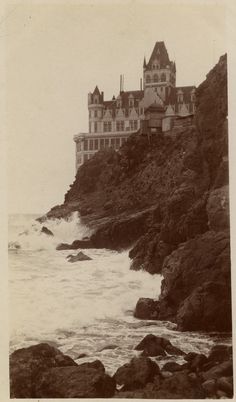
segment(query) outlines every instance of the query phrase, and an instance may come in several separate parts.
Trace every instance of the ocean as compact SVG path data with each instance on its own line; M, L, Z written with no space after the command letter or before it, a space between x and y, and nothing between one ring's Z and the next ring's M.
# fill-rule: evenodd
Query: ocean
M134 309L139 297L159 298L162 276L152 275L144 271L131 271L128 250L119 252L103 249L91 249L82 251L93 260L71 263L65 258L70 254L77 254L77 250L56 251L56 246L62 242L70 242L90 235L89 229L81 224L79 217L75 212L68 221L60 220L47 221L43 224L54 233L53 238L41 232L42 224L36 221L37 215L22 214L10 215L9 221L9 291L10 351L42 342L46 342L58 348L64 353L70 356L78 363L100 359L109 374L113 374L117 368L139 354L134 348L148 333L168 338L173 344L186 352L208 353L212 346L218 343L231 345L231 339L227 334L186 332L177 332L174 324L168 322L140 320L133 317ZM169 361L183 362L183 357L167 356L155 359L160 366Z

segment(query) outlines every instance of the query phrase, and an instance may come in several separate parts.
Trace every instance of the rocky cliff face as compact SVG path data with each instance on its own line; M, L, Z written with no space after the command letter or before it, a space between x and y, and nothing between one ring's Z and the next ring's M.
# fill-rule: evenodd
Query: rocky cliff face
M48 213L48 217L65 216L75 210L79 210L83 221L96 229L92 239L95 246L118 248L130 246L131 269L144 269L151 273L163 273L162 291L160 300L153 313L157 319L169 319L176 322L180 330L227 330L231 328L229 221L228 192L227 96L227 62L225 54L209 73L204 82L197 88L197 109L194 125L187 127L180 127L177 132L155 137L150 142L146 136L132 135L118 153L111 150L98 153L80 168L74 182L65 197L64 206L56 207Z

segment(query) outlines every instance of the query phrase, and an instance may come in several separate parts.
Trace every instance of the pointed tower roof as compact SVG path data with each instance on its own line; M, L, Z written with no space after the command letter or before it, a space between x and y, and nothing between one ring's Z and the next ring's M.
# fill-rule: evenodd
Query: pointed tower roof
M146 62L146 57L144 55L143 68L146 68L147 63Z
M100 92L97 85L94 90L93 94L97 94L100 95Z
M151 68L152 62L156 59L158 59L160 64L160 68L164 68L168 65L170 64L170 60L168 54L164 41L159 41L161 42L156 42L156 43L152 52L151 56L147 65L147 68Z

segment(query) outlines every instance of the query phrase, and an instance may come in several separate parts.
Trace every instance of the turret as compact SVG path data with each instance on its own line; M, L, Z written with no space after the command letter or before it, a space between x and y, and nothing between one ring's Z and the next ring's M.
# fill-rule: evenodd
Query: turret
M104 103L103 105L104 100L104 96L103 92L100 92L97 86L96 86L92 94L91 91L88 95L88 99L89 119L89 132L92 133L100 132L102 131L101 122L103 115Z
M144 91L148 88L153 88L159 95L164 101L170 92L170 88L175 87L176 79L176 70L175 63L171 62L166 48L164 42L156 42L150 58L147 64L144 57L143 70L143 75Z

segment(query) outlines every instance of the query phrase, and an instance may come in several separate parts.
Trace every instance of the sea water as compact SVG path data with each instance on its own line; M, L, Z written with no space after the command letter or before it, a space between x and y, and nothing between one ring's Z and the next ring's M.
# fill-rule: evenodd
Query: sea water
M43 224L36 221L37 216L29 215L10 215L9 220L9 239L10 345L10 351L42 342L47 342L73 358L78 363L98 359L102 361L108 373L112 374L120 366L141 352L135 351L135 346L148 334L166 337L176 346L187 352L193 351L207 354L212 346L217 343L231 344L231 340L227 335L181 332L175 331L175 325L167 322L144 320L140 320L133 317L135 306L140 297L158 298L162 279L160 275L151 275L144 271L133 271L129 269L130 265L128 250L119 252L103 249L90 249L82 251L92 260L71 263L67 261L68 254L76 254L78 250L57 251L56 246L62 242L71 242L76 239L80 239L91 234L88 228L81 224L79 216L75 212L69 220L50 220ZM182 362L182 357L167 356L156 359L160 366L171 360ZM53 237L40 232L43 225L54 233Z

